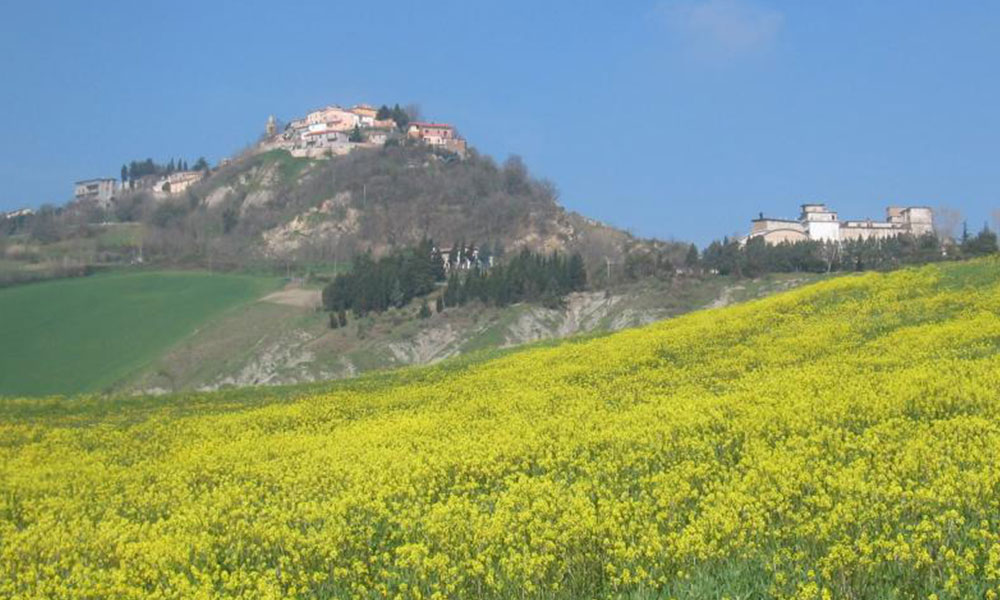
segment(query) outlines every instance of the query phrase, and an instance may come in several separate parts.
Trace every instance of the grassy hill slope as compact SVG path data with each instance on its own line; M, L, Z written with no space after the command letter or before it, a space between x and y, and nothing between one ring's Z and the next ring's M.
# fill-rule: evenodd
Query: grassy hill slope
M676 278L666 281L652 279L615 287L608 291L590 291L570 294L564 307L554 309L526 303L503 307L485 306L479 303L449 309L424 320L417 317L422 298L404 307L350 321L348 327L331 331L326 313L314 309L320 302L319 291L293 283L286 294L303 301L296 304L278 296L242 306L209 323L174 346L122 386L128 389L178 391L236 386L288 384L344 378L374 370L427 363L478 350L515 346L546 339L559 338L585 333L603 333L641 325L708 306L762 296L811 281L820 276L811 274L779 275L753 280L736 280L728 277Z
M33 394L72 393L102 390L143 366L173 344L228 308L256 297L276 286L276 280L238 276L226 276L195 272L141 272L126 274L114 274L34 284L0 290L0 394Z
M456 362L323 386L153 398L8 399L0 407L0 593L51 597L242 595L260 597L676 597L838 598L989 597L1000 573L1000 264L993 260L839 278L750 303L698 313L601 338L515 352L486 362Z

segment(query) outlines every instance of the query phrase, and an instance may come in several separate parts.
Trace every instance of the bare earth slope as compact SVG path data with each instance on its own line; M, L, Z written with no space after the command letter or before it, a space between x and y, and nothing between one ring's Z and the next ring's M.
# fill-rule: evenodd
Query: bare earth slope
M608 332L641 325L698 309L753 298L815 280L816 276L776 276L739 284L727 278L651 280L606 291L591 291L571 294L562 309L549 309L538 305L520 304L500 309L475 304L447 310L426 319L415 318L419 305L414 303L404 309L349 322L346 328L330 330L326 313L318 311L319 291L294 284L229 313L179 343L140 376L128 382L125 388L152 392L308 382L349 377L371 370L430 363L464 353L508 347L580 334Z

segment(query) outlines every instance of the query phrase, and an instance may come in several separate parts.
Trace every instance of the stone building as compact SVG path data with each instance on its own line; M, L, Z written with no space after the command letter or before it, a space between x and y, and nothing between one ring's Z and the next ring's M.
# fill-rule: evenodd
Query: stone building
M176 171L160 178L154 183L152 188L154 193L158 195L169 195L178 194L185 191L190 187L205 177L203 171Z
M802 210L798 220L765 217L761 212L759 218L751 220L751 231L742 241L761 236L767 244L810 240L821 241L844 241L860 239L878 239L892 237L904 234L921 235L933 232L933 212L929 207L919 206L907 207L891 206L886 209L887 216L885 221L875 221L871 219L840 221L837 213L827 208L824 203L802 204Z
M111 178L99 178L93 179L83 180L75 182L74 195L75 201L95 201L99 204L106 205L113 199L118 189L118 180Z

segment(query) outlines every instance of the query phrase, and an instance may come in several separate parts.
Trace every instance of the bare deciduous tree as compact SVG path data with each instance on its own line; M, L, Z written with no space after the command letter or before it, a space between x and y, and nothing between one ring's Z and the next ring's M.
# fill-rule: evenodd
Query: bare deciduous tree
M934 228L939 237L954 239L959 235L959 228L963 219L963 215L959 210L952 207L942 205L936 208L934 212Z

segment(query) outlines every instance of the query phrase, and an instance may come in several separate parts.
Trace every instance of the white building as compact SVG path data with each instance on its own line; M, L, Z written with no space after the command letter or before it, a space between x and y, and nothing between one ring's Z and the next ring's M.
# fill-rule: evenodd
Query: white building
M794 220L765 217L762 213L758 219L753 219L750 233L743 241L760 236L768 244L809 240L820 241L843 241L859 239L886 238L903 234L922 235L933 232L933 211L928 207L919 206L909 207L888 206L886 221L861 220L839 221L837 213L827 208L825 204L803 204L799 220Z
M30 216L35 214L34 210L30 208L24 208L4 213L0 213L0 216L5 219L14 219L16 218Z

